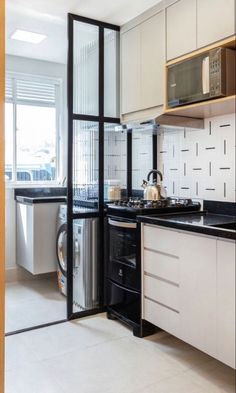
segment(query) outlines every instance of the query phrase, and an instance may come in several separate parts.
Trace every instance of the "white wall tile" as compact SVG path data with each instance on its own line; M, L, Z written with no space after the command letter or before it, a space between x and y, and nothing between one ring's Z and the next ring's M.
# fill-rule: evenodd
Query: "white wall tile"
M157 140L158 162L158 168L163 171L164 179L164 184L167 188L168 196L188 197L204 199L235 202L235 112L233 114L211 118L205 120L205 128L202 130L177 128L164 128L158 136Z

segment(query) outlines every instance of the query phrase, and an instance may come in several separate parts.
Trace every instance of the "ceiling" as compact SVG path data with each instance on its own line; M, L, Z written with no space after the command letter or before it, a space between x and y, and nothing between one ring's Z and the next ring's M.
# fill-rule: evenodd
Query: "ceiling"
M122 25L151 7L160 2L160 0L6 0L7 11L6 18L6 50L7 54L62 63L66 63L67 49L67 13L72 13L100 20L114 24ZM38 45L12 40L9 38L16 29L21 29L43 34L47 35L47 39Z

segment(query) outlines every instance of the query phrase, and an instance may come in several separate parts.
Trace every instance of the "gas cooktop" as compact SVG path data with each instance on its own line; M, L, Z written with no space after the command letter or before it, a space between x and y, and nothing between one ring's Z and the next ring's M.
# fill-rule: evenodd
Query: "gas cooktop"
M195 211L200 210L200 203L194 202L190 199L180 198L169 198L157 200L146 200L138 198L129 198L115 201L108 205L108 214L113 215L126 215L132 216L143 215L156 214L160 213L161 214L174 212Z

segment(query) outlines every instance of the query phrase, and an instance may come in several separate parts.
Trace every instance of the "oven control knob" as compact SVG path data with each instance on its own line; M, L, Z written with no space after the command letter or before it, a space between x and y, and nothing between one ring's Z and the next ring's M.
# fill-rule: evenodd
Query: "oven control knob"
M119 269L118 275L121 277L123 277L123 270L121 269Z

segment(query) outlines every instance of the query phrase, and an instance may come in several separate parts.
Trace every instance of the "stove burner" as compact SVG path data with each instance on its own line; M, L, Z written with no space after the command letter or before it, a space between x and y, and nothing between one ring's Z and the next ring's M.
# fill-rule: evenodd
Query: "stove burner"
M176 207L191 206L193 203L191 199L179 198L169 198L157 200L146 200L138 198L128 198L130 199L126 199L114 201L114 205L122 208L123 207L133 209L156 209L166 207Z

